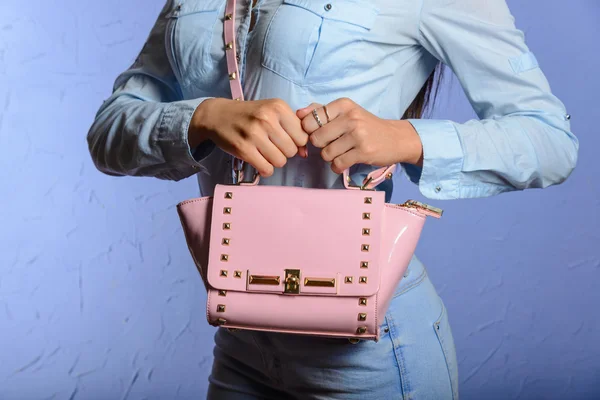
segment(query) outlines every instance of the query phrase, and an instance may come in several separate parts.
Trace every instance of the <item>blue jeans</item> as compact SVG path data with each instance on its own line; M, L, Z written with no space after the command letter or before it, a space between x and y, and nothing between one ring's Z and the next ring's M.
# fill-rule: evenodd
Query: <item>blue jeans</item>
M428 277L425 267L417 258L413 258L408 270L396 291L382 326L382 333L380 342L364 341L352 345L348 340L241 330L232 332L220 327L215 335L214 362L209 380L208 399L229 400L274 399L361 399L414 399L433 400L458 399L458 373L454 343L445 307Z

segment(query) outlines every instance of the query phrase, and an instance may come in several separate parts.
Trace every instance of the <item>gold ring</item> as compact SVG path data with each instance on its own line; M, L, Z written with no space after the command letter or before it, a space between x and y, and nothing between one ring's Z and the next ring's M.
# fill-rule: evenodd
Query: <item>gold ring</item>
M325 114L327 118L327 123L331 122L329 121L331 120L326 107L324 104L323 107Z

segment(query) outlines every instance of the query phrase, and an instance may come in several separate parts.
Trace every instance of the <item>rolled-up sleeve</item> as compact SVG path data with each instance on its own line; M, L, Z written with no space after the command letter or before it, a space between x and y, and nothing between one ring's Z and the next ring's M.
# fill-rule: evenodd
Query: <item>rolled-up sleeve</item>
M417 183L422 194L431 199L448 199L485 197L508 191L532 188L542 188L561 183L571 174L577 162L578 140L570 130L569 116L562 102L553 94L533 52L526 45L523 33L515 27L514 20L504 0L459 0L450 2L443 0L424 0L420 17L419 42L428 53L450 67L460 82L479 119L461 124L446 120L409 119L422 140L424 157L422 168L406 164L404 169L411 181Z
M101 106L87 135L89 150L95 165L101 171L109 175L120 176L149 176L176 181L190 176L204 168L202 161L214 146L207 142L191 150L188 141L188 131L192 117L196 109L206 98L183 99L179 85L168 60L165 45L166 14L172 6L172 1L168 0L151 31L141 51L133 65L117 77L113 87L113 93Z

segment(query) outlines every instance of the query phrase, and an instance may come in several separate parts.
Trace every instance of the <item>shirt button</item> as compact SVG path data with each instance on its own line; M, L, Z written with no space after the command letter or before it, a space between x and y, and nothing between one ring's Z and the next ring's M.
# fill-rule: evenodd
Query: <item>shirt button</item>
M439 185L435 187L435 192L438 193L442 190L441 185L440 187Z
M324 8L326 11L330 11L332 9L332 5L329 3L327 4L326 4Z
M566 114L565 117L566 120L570 120L571 119L571 115L570 114Z

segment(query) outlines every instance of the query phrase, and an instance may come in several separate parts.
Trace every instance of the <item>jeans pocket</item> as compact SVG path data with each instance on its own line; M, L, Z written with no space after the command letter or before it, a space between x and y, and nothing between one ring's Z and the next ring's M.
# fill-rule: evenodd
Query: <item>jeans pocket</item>
M447 310L443 302L440 297L441 311L440 315L434 323L433 328L443 351L447 367L454 400L458 400L458 369L456 357L456 352L452 333L449 322Z

